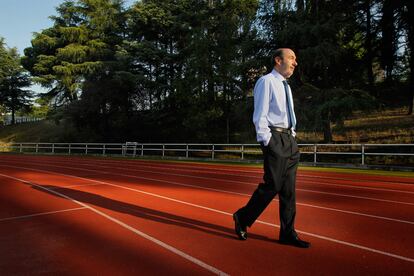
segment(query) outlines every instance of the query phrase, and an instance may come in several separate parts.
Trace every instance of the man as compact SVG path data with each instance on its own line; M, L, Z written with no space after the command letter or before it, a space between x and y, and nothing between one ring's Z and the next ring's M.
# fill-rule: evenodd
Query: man
M260 183L246 205L238 210L233 216L236 233L241 240L247 240L247 228L251 226L276 195L279 194L279 204L280 224L279 243L291 245L302 248L308 248L310 243L299 239L294 227L294 223L296 211L295 189L296 173L300 155L295 138L296 117L294 113L292 96L290 88L286 80L292 75L297 64L294 51L287 48L281 48L276 50L273 56L274 66L272 72L260 78L257 82L254 89L254 109L253 120L257 135L257 141L261 144L264 160L264 183Z

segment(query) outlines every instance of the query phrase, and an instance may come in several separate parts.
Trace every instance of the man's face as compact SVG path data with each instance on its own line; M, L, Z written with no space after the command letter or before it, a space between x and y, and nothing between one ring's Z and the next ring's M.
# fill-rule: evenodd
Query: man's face
M278 72L287 79L288 78L292 75L296 66L297 66L296 57L295 53L291 50L286 48L283 52L282 57L276 57L275 62L275 67Z

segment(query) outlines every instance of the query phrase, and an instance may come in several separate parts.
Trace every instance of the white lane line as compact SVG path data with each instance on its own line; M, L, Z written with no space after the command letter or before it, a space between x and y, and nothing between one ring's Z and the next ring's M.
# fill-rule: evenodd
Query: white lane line
M301 179L300 181L298 178L299 183L308 184L314 184L324 186L329 186L342 187L356 189L367 190L382 191L399 193L410 194L414 194L414 191L409 191L392 189L382 188L378 188L363 186L347 184L338 184L322 182L316 182L316 180ZM403 185L408 185L406 184L405 184Z
M354 185L326 183L312 182L312 180L304 180L315 184L329 186L335 186L352 188L374 190L392 192L405 193L410 194L414 194L414 191L406 191L393 189L379 188L370 187ZM252 178L261 180L263 172L253 172L243 171L246 173L250 173L261 174L257 176L235 174L227 173L221 173L213 171L202 171L202 173L217 175L240 176L244 178ZM331 180L335 180L356 181L362 182L362 181L349 178L337 178L321 176L305 175L298 173L298 178L314 178ZM179 174L168 173L156 171L151 171L143 170L135 168L117 167L117 169L125 170L130 171L141 171L162 174L167 174L184 176L189 177L199 178L203 179L204 177L195 176ZM165 170L188 171L197 173L201 171L194 169L166 168L160 166L142 165L139 167L145 167L158 169ZM89 163L83 163L83 165L100 167L107 168L112 168L107 165L96 165ZM231 182L251 184L250 182L237 181L233 181L229 180ZM209 178L214 178L213 176ZM220 177L216 179L221 179ZM374 181L375 180L369 180Z
M228 274L194 257L189 255L182 251L155 238L111 216L88 205L59 192L55 191L54 189L50 189L29 181L1 174L0 175L2 176L10 178L30 185L54 194L61 197L65 198L79 205L83 206L83 208L88 209L97 214L108 219L109 220L138 235L158 245L179 256L217 275L222 275L224 276Z
M116 169L128 171L149 173L161 175L176 176L198 179L213 180L211 179L218 180L233 183L252 186L257 186L257 183L245 182L247 181L228 180L218 177L212 177L189 175L184 174L174 173L155 171L151 171L134 168L117 167ZM322 183L304 179L299 180L299 178L308 177L314 177L312 176L301 176L298 174L298 184L313 184L317 185L326 186L342 187L354 189L367 190L382 191L399 193L408 194L414 194L414 191L406 191L393 189L381 188L368 187L364 186L341 184L327 183L326 182ZM113 168L105 165L96 165L89 163L83 162L82 165L95 167L108 168ZM233 176L240 176L242 175L220 173L212 172L205 172L208 174L213 174ZM245 178L249 178L262 179L262 177L256 176L242 176ZM155 166L149 166L145 165L141 167L159 168ZM167 170L172 168L166 168L158 167L163 170L165 169ZM69 163L61 161L60 164L67 164ZM192 170L181 170L186 171L197 172ZM42 163L49 165L51 164L47 162ZM327 177L326 178L331 179L336 179ZM347 179L348 181L352 181L351 179ZM298 191L302 188L297 188ZM317 177L320 178L324 178L326 177ZM68 168L74 168L73 166ZM181 169L173 169L175 170L179 170Z
M186 164L178 162L166 162L161 165L151 160L141 160L137 159L133 160L114 160L92 159L82 159L84 165L87 161L94 161L94 165L98 163L107 165L118 164L122 164L123 167L127 166L135 168L138 165L144 167L151 167L166 170L186 170L196 172L202 172L214 174L222 174L217 171L221 171L226 175L241 175L239 174L228 174L234 172L262 174L262 169L251 167L249 167L249 170L244 169L240 169L240 166L235 165L236 169L229 165L225 168L218 166L200 167L204 165L196 162L190 164ZM355 180L352 174L348 177L340 177L342 178L328 176L308 175L302 174L307 171L298 171L298 176L313 178L346 180L351 181ZM376 179L366 179L358 180L361 182L375 182L379 180L377 178L384 176L377 174L369 174L368 176L376 177ZM405 184L413 184L412 182L406 183L385 180L382 182L393 185L396 184L404 186L408 186ZM58 158L59 162L68 163L68 158ZM395 176L404 179L410 179L410 176ZM21 162L21 159L15 158L13 159ZM56 156L53 161L57 160Z
M383 202L401 204L414 206L414 203L402 201L396 201L376 198L370 197L360 196L356 196L344 194L328 192L317 191L306 189L296 188L297 191L302 191L312 193L339 196L343 197L354 198ZM156 181L165 182L165 181L156 179L132 175L115 173L106 171L100 171L89 169L75 167L65 166L54 165L48 164L48 166L53 167L79 170L92 172L96 173L97 172L104 174L123 176L132 178L143 179L152 181ZM232 180L228 180L220 179L221 181L225 182L229 182L252 186L257 186L257 184L250 183L246 182ZM193 176L196 178L208 180L219 180L214 178L203 177ZM4 165L0 164L0 166L11 166L9 165ZM174 176L177 174L169 174ZM214 188L210 190L215 190ZM147 171L142 171L145 172Z
M314 208L331 211L354 215L362 216L376 219L385 220L402 223L414 225L414 221L411 221L380 216L357 212L338 209L334 208L318 206L310 204L302 203L295 203L298 205ZM161 182L170 184L202 189L209 190L216 192L225 193L242 196L250 197L252 194L241 193L223 190L210 188L206 188L201 186L180 183L160 180L155 180ZM68 186L62 186L62 188L66 188L85 187L100 185L105 185L100 183L93 184L83 184ZM279 200L275 198L273 201L278 202ZM112 184L115 185L117 184Z
M53 174L60 175L80 179L92 182L115 187L132 191L175 202L186 205L226 215L231 216L234 214L227 212L196 204L172 198L148 192L107 182L90 179L73 175L62 174L58 173ZM344 245L379 254L398 259L414 263L414 259L407 257L376 249L336 239L325 236L312 233L300 230L296 231L302 234L307 235L324 240ZM279 225L257 220L256 222L262 224L280 228ZM85 204L78 202L84 206L89 206ZM21 180L26 183L29 181ZM44 172L49 172L48 170Z
M246 196L248 197L252 195L248 194L230 191L218 189L211 188L195 185L181 183L179 182L163 180L122 174L114 174L117 175L122 176L144 180L152 181L174 185L188 187L222 193L226 193L235 195ZM414 222L406 220L398 219L387 217L374 215L358 212L356 212L332 208L297 202L296 204L302 206L310 207L314 208L343 213L362 216L379 219L402 223L410 224L414 224ZM10 167L29 170L43 172L51 173L65 176L74 177L73 175L69 175L47 170L43 170L30 168L16 166L4 165L0 164L0 166L6 167ZM66 188L69 188L83 186L99 185L100 183L96 184L78 185L63 186ZM90 171L96 172L95 170L79 168L76 168L77 170ZM102 171L101 174L110 174L115 175L112 173ZM60 166L50 165L51 166L61 168L68 168ZM96 180L90 179L88 181L94 181ZM278 201L278 198L273 200Z
M395 176L397 177L403 181L403 182L395 180L389 180L385 179L381 180L378 178L385 177L392 177L394 176L378 175L370 175L365 174L362 172L361 174L357 173L357 175L376 176L376 178L370 179L356 179L355 174L352 178L352 172L349 177L338 177L318 175L306 174L305 175L304 171L300 171L297 176L303 177L320 179L327 180L336 180L351 181L355 181L355 180L360 183L372 182L376 183L380 182L386 185L388 185L394 187L395 185L399 185L404 188L409 187L410 184L414 184L414 182L410 176Z
M376 253L394 258L414 263L414 259L412 258L407 257L395 254L380 250L348 242L335 239L328 237L299 230L295 230L299 233L321 239L337 243L364 250ZM276 224L269 223L262 221L256 221L262 224L263 224L280 228L280 226Z
M3 218L0 218L0 222L6 221L10 221L24 219L35 217L48 215L74 211L85 209L85 207L77 207L79 208L74 208L61 210L45 212L37 213L26 215ZM0 176L4 176L5 175L0 174Z
M305 189L298 189L297 187L297 190L305 191L305 192L322 194L333 195L337 196L354 198L370 200L377 201L401 204L410 205L414 206L414 203L398 201L382 199L372 198L373 197L358 196L348 195L336 193L328 192L317 191Z
M115 168L117 169L129 171L138 171L142 172L162 175L177 176L190 178L201 179L211 180L213 179L228 182L240 184L247 185L257 186L257 183L252 184L254 183L243 181L231 180L225 179L218 177L208 177L189 175L156 171L152 171L137 169L119 168ZM357 189L368 190L382 191L391 192L411 194L414 194L414 192L408 191L404 191L392 189L378 188L360 186L352 185L341 184L325 183L321 183L315 182L311 180L298 180L298 184L304 183L305 184L313 184L325 186L332 186L349 188L353 189L353 188ZM262 177L242 176L244 177L262 179ZM95 167L109 168L111 167L98 165ZM222 175L235 176L239 176L241 175L224 174ZM94 165L90 164L85 165L94 167Z
M148 161L152 163L150 164L144 160L134 160L134 162L126 162L126 160L104 160L100 159L95 161L99 162L99 163L111 166L111 164L121 164L124 168L126 164L129 167L136 168L136 164L142 167L147 167L165 170L180 170L185 171L200 172L212 174L228 175L241 176L236 172L246 173L259 174L259 176L246 176L244 177L262 178L262 169L249 168L249 170L232 168L229 166L230 169L218 167L208 167L206 168L198 166L191 165L177 164L178 163L168 164L164 163L160 164L155 164L154 162ZM316 175L302 174L305 172L299 172L297 176L304 177L336 180L355 181L355 177L350 176L348 177L341 176L343 177L320 176ZM402 183L397 181L390 181L386 180L382 182L387 184L407 186L407 184L413 184L413 182L406 183ZM359 179L358 182L378 182L378 179ZM402 179L410 180L410 177L402 176L396 176ZM383 175L373 174L367 176L380 177ZM59 162L67 163L67 160L63 159ZM85 160L83 164L89 164L88 160ZM234 172L237 174L230 174Z
M315 184L325 186L332 186L350 188L360 189L365 190L373 190L391 192L410 194L414 194L414 191L407 191L394 189L380 188L371 187L348 184L338 184L323 182L315 182L311 180L303 179L299 181L300 178L314 178L332 180L340 180L364 182L371 182L375 180L368 180L364 181L347 178L339 178L320 176L308 175L304 175L298 172L298 180L300 185L301 183L308 184ZM150 173L165 175L170 175L186 177L200 179L213 179L240 184L253 185L258 185L250 182L231 180L225 180L219 177L209 177L195 176L183 174L154 171L151 171L140 169L131 165L127 166L133 168L127 168L126 166L120 167L116 167L116 169L124 170L129 171L140 171ZM183 169L178 167L174 168L161 166L143 165L140 164L140 167L145 167L166 170L185 171L199 173L203 173L215 175L241 176L244 178L262 179L262 176L255 176L235 174L213 171L206 171L194 169L190 168L190 169L185 168ZM89 162L76 163L88 166L106 168L114 168L109 165L93 164ZM239 172L262 174L262 172L244 171ZM70 163L63 160L61 161L57 161L61 164L68 164ZM394 184L408 185L395 182ZM51 164L47 162L42 162L42 164ZM102 163L110 163L108 162L99 162ZM119 163L123 161L115 162ZM56 162L52 163L56 165Z

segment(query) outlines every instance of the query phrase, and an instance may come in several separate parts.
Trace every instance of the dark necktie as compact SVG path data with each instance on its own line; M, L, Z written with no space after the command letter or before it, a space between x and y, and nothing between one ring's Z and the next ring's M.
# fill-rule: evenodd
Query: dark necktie
M289 86L286 80L283 81L285 92L287 102L288 120L288 126L289 130L291 128L295 129L296 125L296 119L293 108L293 100L291 96L291 93L289 93Z

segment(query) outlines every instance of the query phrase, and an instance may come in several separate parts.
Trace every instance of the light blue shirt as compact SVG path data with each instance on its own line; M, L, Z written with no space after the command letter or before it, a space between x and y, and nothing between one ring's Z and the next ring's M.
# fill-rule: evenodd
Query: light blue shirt
M271 137L271 132L269 126L284 128L288 128L289 124L287 100L283 82L286 79L274 69L273 69L271 73L261 77L256 83L254 90L254 105L253 122L256 128L257 140L267 146ZM289 86L288 92L291 97L291 91ZM294 137L296 132L292 129ZM292 102L292 111L293 109L293 100Z

